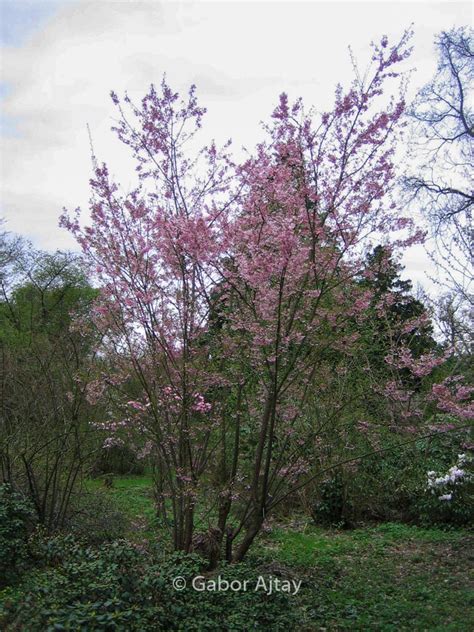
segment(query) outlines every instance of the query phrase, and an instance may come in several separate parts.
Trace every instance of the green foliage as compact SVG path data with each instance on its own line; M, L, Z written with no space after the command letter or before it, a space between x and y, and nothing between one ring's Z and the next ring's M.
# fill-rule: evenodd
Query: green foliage
M97 458L93 466L93 475L108 474L126 475L127 474L140 475L144 473L145 467L143 460L138 459L135 452L129 447L125 445L115 445L108 448L101 449Z
M37 552L42 558L44 566L43 570L29 576L25 595L9 592L0 622L7 631L27 625L30 631L57 630L144 630L176 630L201 632L207 630L284 630L296 625L297 619L290 606L290 598L281 592L268 596L258 592L197 592L190 586L192 578L203 573L203 560L193 555L174 554L164 558L155 550L147 550L124 541L107 544L98 549L84 546L70 537L57 537L37 545ZM236 567L225 567L219 574L224 578L256 581L259 570L243 564ZM174 590L172 582L176 576L185 577L188 587L181 592Z
M0 446L6 446L0 453L1 468L15 488L31 498L39 521L52 531L63 526L68 510L68 504L80 482L88 460L94 451L94 437L89 424L101 412L97 406L94 410L86 400L85 382L90 378L90 364L93 359L94 332L84 336L71 324L74 319L85 318L97 291L90 286L76 256L58 252L54 254L32 253L13 283L0 297L0 351L2 355L2 370L0 374L0 385L2 392L2 417L0 427Z
M29 501L19 494L14 492L9 484L3 483L0 487L0 586L13 578L25 563L28 555L27 539L33 520L34 511Z
M64 528L68 532L89 544L97 544L108 541L112 541L125 536L130 527L130 520L113 497L109 494L101 493L97 491L79 493L71 504Z
M430 472L430 481L424 489L424 494L420 494L417 500L416 509L423 524L441 524L453 526L466 526L474 524L474 459L465 453L461 453L456 460L454 457L448 463L446 458L432 459L431 463L433 467ZM463 476L454 482L450 481L440 486L432 485L434 479L439 477L443 478L454 466L463 472ZM449 500L443 498L449 495ZM462 457L461 462L458 458Z
M440 501L436 495L427 494L423 497L419 498L416 504L416 509L419 516L421 524L432 525L457 526L468 526L473 524L474 520L474 491L472 481L455 495L453 500L449 502Z
M367 345L372 350L371 357L372 363L384 368L384 357L389 345L395 342L397 346L405 345L409 348L415 358L422 354L436 349L437 345L433 337L433 327L429 319L422 325L418 325L413 329L405 333L397 330L396 323L401 324L427 315L427 311L422 302L414 297L412 293L413 289L412 282L401 278L402 266L392 259L390 253L385 250L383 246L377 246L367 257L367 269L370 275L360 283L362 287L371 289L374 293L371 306L369 311L373 313L373 326L367 339ZM390 305L387 309L383 319L376 313L375 307L380 300L390 298ZM397 338L388 342L395 334Z
M223 565L212 574L205 570L206 562L195 555L169 554L152 542L138 544L123 540L103 543L100 547L88 545L84 539L62 534L48 538L37 532L29 539L29 552L37 566L24 572L19 583L0 591L0 629L10 632L24 628L30 632L54 630L142 631L177 630L195 632L219 630L242 632L253 630L380 630L384 632L420 630L456 631L469 628L470 615L468 606L469 536L465 530L430 528L394 523L343 531L318 528L301 518L286 524L275 525L251 552L246 564ZM99 480L89 482L99 503L110 497L112 507L119 505L132 520L146 511L152 512L151 478L130 476L117 479L111 489L102 488ZM268 596L263 592L196 592L189 584L196 575L255 583L257 576L301 579L303 583L297 596L277 593ZM440 442L436 459L450 465L452 457L446 454L449 446ZM172 581L177 575L185 578L188 587L181 592L173 590Z
M320 486L318 498L313 505L311 513L316 523L327 526L344 527L353 512L352 498L347 498L346 488L340 474L337 471L332 477L323 481Z
M0 302L0 341L18 349L30 348L34 344L45 343L51 339L54 343L54 337L66 332L71 321L71 313L78 315L86 310L97 295L97 290L91 287L82 269L73 256L65 253L58 252L54 254L38 253L24 282L17 285L8 297Z
M330 473L315 489L311 512L316 524L337 527L352 526L369 521L402 521L423 525L450 525L457 526L468 525L474 520L473 482L459 486L452 502L444 503L438 500L438 496L427 491L427 475L429 471L444 472L456 462L457 455L462 452L467 437L466 433L460 432L418 441L404 448L368 457L348 468L339 468Z

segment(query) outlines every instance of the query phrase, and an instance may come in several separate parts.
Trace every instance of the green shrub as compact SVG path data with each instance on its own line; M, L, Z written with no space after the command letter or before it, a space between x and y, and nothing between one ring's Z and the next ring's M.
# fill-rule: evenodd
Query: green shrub
M348 522L353 516L353 509L351 501L348 496L346 487L340 473L336 472L333 476L324 480L319 487L319 491L318 498L315 502L311 510L312 516L316 523L326 526L341 527L346 526Z
M115 445L101 449L93 466L92 475L97 476L105 474L111 474L124 475L129 474L142 475L145 470L145 460L139 459L134 451L129 447L125 445Z
M408 447L365 458L346 469L342 467L335 470L315 488L311 510L311 514L316 523L327 526L353 526L370 521L397 521L418 524L426 526L442 524L456 526L468 525L474 518L474 505L473 498L474 478L466 479L456 486L456 491L451 502L438 501L441 494L431 494L427 488L427 472L446 472L456 461L459 454L464 452L463 445L466 441L466 434L453 433L414 443Z
M14 492L9 484L5 483L0 486L0 586L11 581L26 562L28 555L27 542L28 534L33 523L34 511L29 501L19 494Z
M432 470L426 473L424 492L417 501L417 510L424 524L447 524L457 526L472 525L474 521L474 459L465 453L460 453L457 458L456 463L452 463L448 470L445 466L441 471Z
M82 545L71 537L56 536L37 544L36 551L42 558L43 568L25 579L21 594L10 594L0 618L0 628L6 630L27 629L32 632L49 630L120 631L181 631L185 632L268 630L294 629L297 623L291 607L291 597L284 593L274 593L268 596L263 592L197 592L191 586L192 577L204 573L205 561L194 555L175 554L164 557L159 550L145 549L125 541L119 541L96 548ZM230 580L250 580L253 586L260 571L257 567L242 564L223 568L217 573ZM187 579L187 588L181 592L174 590L172 582L177 575Z
M89 544L96 544L107 541L112 541L123 537L129 525L127 517L110 495L98 491L90 492L83 491L72 503L65 525L65 530Z

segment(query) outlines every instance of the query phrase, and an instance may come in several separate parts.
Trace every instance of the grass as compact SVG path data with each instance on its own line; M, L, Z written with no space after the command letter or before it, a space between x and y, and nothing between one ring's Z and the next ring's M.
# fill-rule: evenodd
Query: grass
M93 492L105 495L111 499L118 509L124 513L131 525L125 537L135 540L150 539L156 532L156 514L153 502L152 477L145 475L114 476L112 487L106 488L102 478L92 479L87 482L87 490Z
M474 595L470 574L472 568L474 539L462 530L446 531L396 524L385 524L379 526L343 532L333 532L309 527L296 532L287 528L277 528L262 544L261 552L263 556L301 573L303 586L297 598L302 614L302 630L323 630L440 631L461 631L472 629Z
M278 555L279 560L288 564L307 567L316 564L320 565L331 561L336 557L347 555L356 555L364 551L370 550L373 555L381 554L386 548L402 542L408 545L412 542L433 544L440 543L453 543L462 540L466 534L463 530L449 531L432 528L428 529L396 523L388 523L371 527L367 527L350 531L328 530L319 528L306 524L302 530L295 530L291 527L279 526L273 530L271 536L266 539L266 546Z

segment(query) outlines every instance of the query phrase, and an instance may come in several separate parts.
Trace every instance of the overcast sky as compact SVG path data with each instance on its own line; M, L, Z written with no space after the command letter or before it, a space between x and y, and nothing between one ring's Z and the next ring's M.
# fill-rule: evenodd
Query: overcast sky
M181 91L195 82L202 105L207 106L206 134L221 142L231 136L236 147L252 147L262 134L258 122L268 117L281 91L288 91L291 97L303 96L306 104L322 109L329 107L336 82L350 82L351 69L347 48L350 44L362 66L368 60L370 43L385 34L397 39L412 22L414 26L414 52L409 65L417 69L411 80L411 95L431 77L437 65L432 40L439 31L472 23L472 7L470 2L314 2L195 2L54 0L1 0L1 81L0 85L1 173L0 216L6 217L8 229L28 236L38 248L51 249L76 247L70 236L57 226L61 207L87 206L90 171L89 123L98 160L105 160L126 188L133 181L125 153L110 130L115 112L108 95L112 89L119 93L127 89L131 95L142 96L151 82L159 83L165 71L172 87ZM429 263L419 247L405 257L406 276L423 283Z

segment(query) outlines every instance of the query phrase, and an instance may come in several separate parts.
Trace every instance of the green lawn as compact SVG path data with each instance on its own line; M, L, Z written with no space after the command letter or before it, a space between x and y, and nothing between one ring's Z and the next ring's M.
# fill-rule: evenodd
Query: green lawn
M308 630L391 630L465 631L472 629L474 597L472 578L473 546L474 538L463 531L445 531L394 524L386 524L377 527L360 529L347 532L334 532L311 528L295 531L290 528L277 528L262 544L263 554L293 571L300 571L303 585L297 600Z
M148 476L131 475L114 477L112 487L106 488L102 478L88 480L86 490L110 497L119 510L123 511L129 521L130 527L126 536L134 540L148 539L156 533L156 513L154 508L152 488L152 478Z

